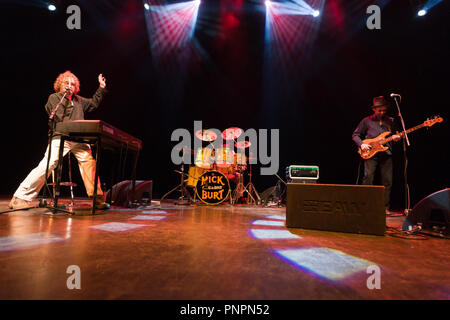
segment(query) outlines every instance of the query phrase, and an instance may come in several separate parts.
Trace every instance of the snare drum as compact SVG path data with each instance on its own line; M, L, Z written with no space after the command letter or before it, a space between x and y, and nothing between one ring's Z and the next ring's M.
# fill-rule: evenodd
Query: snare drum
M201 175L207 171L207 169L205 169L198 167L194 166L190 166L189 168L188 175L188 179L186 185L189 187L195 187L197 183L198 179Z
M236 172L235 167L234 165L226 168L218 168L215 170L225 175L229 181L235 181L237 177L238 172Z
M220 168L227 168L232 166L234 162L234 151L228 148L221 148L216 150L215 157L215 162L217 167Z
M195 161L194 162L196 166L202 168L207 169L211 169L213 165L214 160L213 155L213 149L205 147L206 148L199 148L196 153Z

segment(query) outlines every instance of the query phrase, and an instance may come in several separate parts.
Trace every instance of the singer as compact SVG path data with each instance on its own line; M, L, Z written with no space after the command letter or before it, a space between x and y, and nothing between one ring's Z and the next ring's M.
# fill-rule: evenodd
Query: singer
M388 131L393 133L396 128L393 117L387 117L388 101L382 96L373 98L373 102L372 109L374 113L371 115L362 119L353 133L352 138L355 144L364 151L371 148L371 145L363 143L363 140L377 137L382 133ZM374 180L376 168L379 167L381 178L381 182L385 187L385 202L386 214L390 214L390 196L391 192L393 171L392 150L392 143L390 142L385 145L389 148L384 152L380 152L371 158L364 160L364 175L362 184L367 185L372 185ZM394 134L392 137L395 142L402 138L397 134Z
M92 98L85 98L78 95L80 88L80 83L77 77L68 70L58 76L54 84L55 93L51 94L48 99L45 109L49 116L54 116L54 121L59 122L71 120L84 120L84 113L95 110L101 102L103 97L106 92L106 80L101 73L98 77L99 87ZM35 199L38 195L45 182L45 175L48 159L49 149L48 146L44 156L36 168L34 168L19 186L9 204L9 208L14 209L20 209L29 206L31 201ZM92 156L89 144L68 141L64 141L64 155L71 151L78 161L80 171L88 196L92 198L94 191L94 178L96 163ZM58 152L60 144L60 137L55 135L52 139L48 175L56 168L58 161ZM103 193L100 186L100 181L98 181L96 205L96 209L107 209L110 207L104 201ZM61 100L61 104L55 114L54 111Z

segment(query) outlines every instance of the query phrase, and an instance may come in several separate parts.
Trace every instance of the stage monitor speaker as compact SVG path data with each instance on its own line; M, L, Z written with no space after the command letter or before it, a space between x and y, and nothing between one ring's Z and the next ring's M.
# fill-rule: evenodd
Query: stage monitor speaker
M288 183L287 188L287 193L286 226L288 227L363 234L384 235L386 227L386 220L384 198L385 186L351 185L319 184Z
M441 232L445 234L450 234L450 187L431 194L419 201L413 208L403 223L402 230L407 230L411 227L421 224L422 229L433 231Z
M134 197L134 202L141 204L151 204L152 196L152 180L136 180L135 185L135 194L133 198L132 193L132 180L126 180L115 184L112 188L112 194L110 189L107 193L107 199L110 199L112 205L128 207L132 204L132 200Z

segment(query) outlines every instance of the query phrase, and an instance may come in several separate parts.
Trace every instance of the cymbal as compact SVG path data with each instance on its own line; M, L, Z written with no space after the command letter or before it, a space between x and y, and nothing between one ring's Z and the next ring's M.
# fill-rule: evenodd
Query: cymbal
M249 148L247 147L251 146L251 142L249 141L239 141L235 144L236 148L240 149Z
M234 140L241 136L243 131L243 130L237 127L233 127L226 129L222 132L222 136L224 140Z
M217 134L213 131L209 129L202 129L204 130L199 130L195 132L196 137L201 140L204 141L210 142L216 140L217 138Z

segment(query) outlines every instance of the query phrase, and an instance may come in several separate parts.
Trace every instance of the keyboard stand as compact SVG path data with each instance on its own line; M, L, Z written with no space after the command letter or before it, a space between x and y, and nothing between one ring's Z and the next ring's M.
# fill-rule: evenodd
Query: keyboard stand
M95 134L91 133L89 134L69 135L65 134L61 134L61 138L57 168L55 171L55 181L54 206L57 207L58 201L60 194L60 189L62 170L63 159L64 141L73 141L82 143L86 143L90 145L94 145L96 150L96 156L95 158L96 162L94 180L94 186L92 204L92 215L95 215L96 208L95 205L97 194L99 174L99 164L101 159L100 155L102 146L102 140L100 134ZM139 155L139 148L135 152L132 171L132 185L131 198L130 202L132 205L135 201L135 191L136 171L137 163Z

